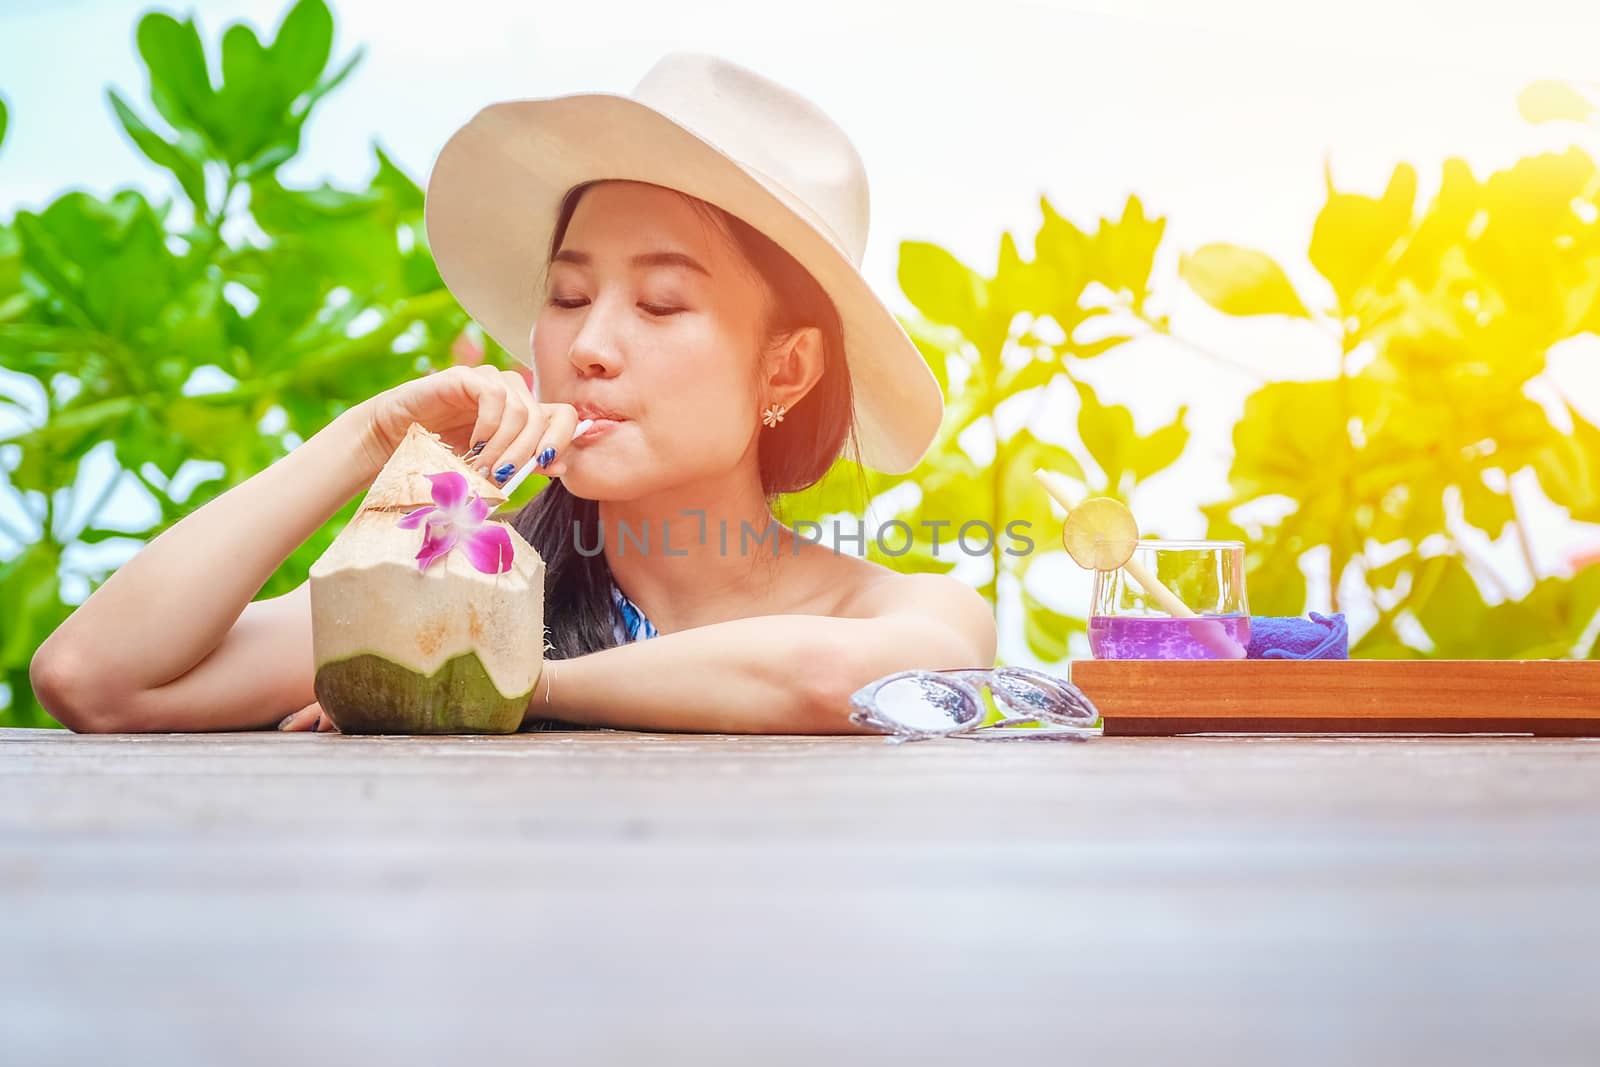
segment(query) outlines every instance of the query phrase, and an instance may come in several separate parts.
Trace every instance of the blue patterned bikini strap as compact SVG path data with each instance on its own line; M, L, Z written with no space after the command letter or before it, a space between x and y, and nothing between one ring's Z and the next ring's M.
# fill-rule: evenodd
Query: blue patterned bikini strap
M612 582L612 597L622 616L622 621L616 630L618 641L624 643L651 638L658 635L654 626L637 606Z

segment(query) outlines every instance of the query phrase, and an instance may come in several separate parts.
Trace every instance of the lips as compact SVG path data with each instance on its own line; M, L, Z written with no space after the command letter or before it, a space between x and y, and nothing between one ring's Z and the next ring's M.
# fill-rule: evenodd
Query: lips
M625 421L627 416L608 408L591 403L583 402L572 405L580 419L619 421Z
M627 421L626 417L609 408L589 402L580 402L572 405L580 418L579 430L572 439L574 446L582 446L597 441L621 423Z

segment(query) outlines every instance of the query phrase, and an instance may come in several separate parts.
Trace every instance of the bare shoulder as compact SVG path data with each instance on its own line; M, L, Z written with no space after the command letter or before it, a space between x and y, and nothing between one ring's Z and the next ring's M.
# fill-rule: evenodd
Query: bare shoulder
M944 573L901 573L873 561L825 550L823 554L834 558L829 562L817 561L813 564L826 573L832 589L830 610L826 613L845 618L878 618L892 616L914 616L930 624L954 630L970 644L979 658L992 663L997 643L995 617L989 602L970 585Z

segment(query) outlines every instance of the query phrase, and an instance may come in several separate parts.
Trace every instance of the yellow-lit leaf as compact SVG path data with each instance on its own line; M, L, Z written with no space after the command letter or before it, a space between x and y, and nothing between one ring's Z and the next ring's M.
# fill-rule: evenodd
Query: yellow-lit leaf
M1522 90L1517 99L1518 108L1524 118L1530 122L1539 123L1554 121L1586 121L1598 111L1595 104L1572 85L1557 81L1544 80L1532 83Z
M1357 292L1374 282L1399 241L1409 233L1417 183L1416 171L1408 164L1397 165L1381 198L1338 192L1330 186L1328 201L1315 222L1309 253L1311 262L1333 287L1346 311L1356 308Z
M1256 250L1224 243L1213 243L1201 247L1180 259L1180 276L1208 303L1227 314L1240 316L1274 314L1309 317L1309 313L1280 267L1270 257Z
M930 321L954 326L971 338L979 332L980 313L985 303L985 280L948 251L932 243L908 241L901 244L898 272L899 283L908 300Z

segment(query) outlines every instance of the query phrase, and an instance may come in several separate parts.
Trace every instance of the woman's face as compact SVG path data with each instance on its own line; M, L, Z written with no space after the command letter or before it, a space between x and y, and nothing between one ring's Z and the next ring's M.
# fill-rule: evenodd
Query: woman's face
M617 181L589 188L579 201L549 273L532 336L534 389L539 401L575 404L582 419L589 404L621 416L602 431L568 445L564 483L576 496L592 499L629 499L697 479L727 475L751 449L759 421L758 355L767 296L763 285L728 238L675 192L640 183Z

